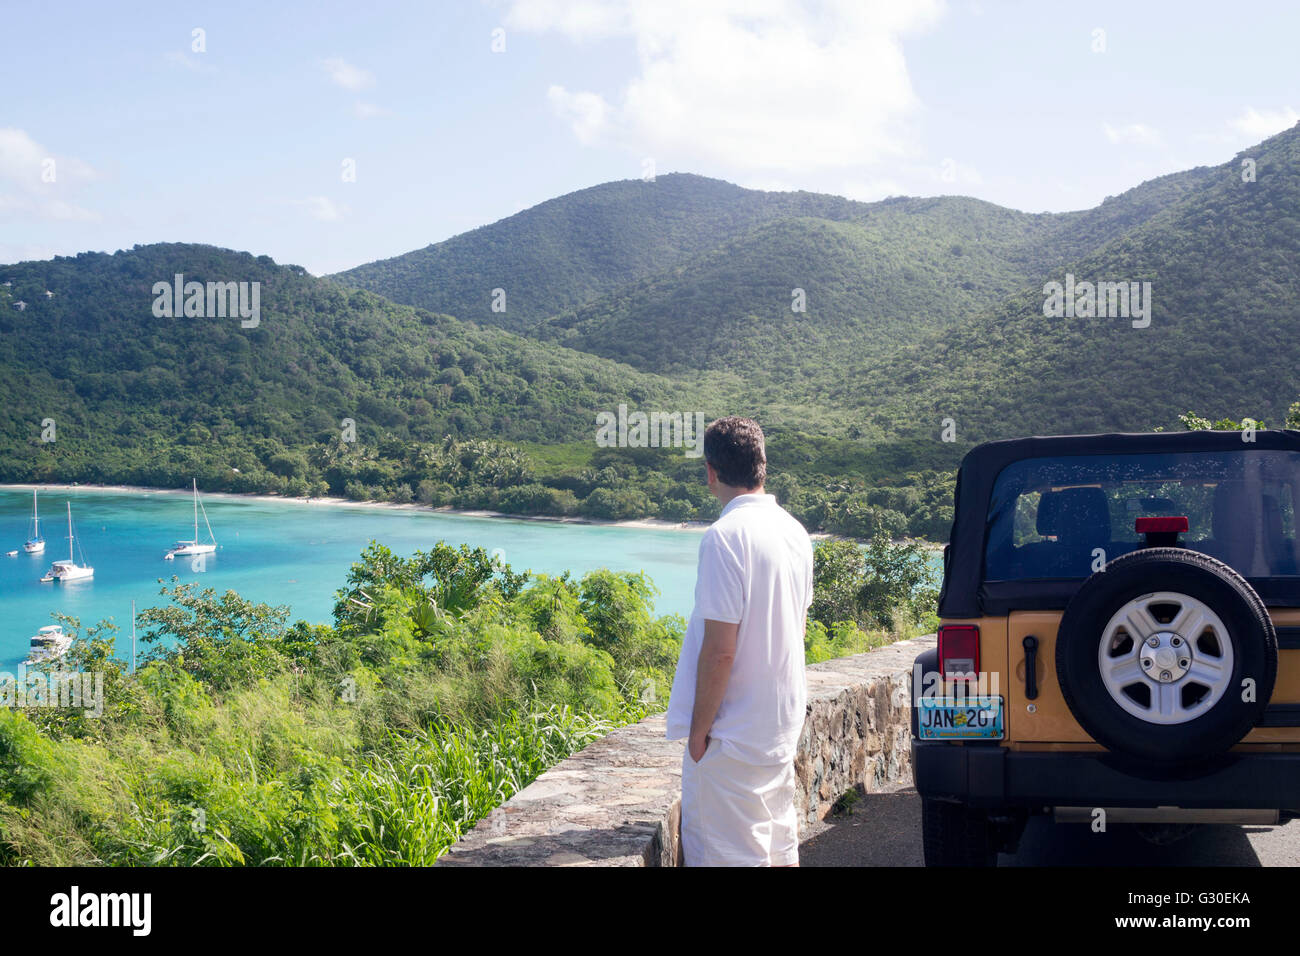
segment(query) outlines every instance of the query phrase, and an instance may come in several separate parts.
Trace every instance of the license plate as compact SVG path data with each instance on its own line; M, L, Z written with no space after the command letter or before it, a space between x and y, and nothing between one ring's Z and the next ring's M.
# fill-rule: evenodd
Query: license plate
M920 739L990 739L1001 740L1004 736L1003 721L1003 697L940 698L921 697L917 714Z

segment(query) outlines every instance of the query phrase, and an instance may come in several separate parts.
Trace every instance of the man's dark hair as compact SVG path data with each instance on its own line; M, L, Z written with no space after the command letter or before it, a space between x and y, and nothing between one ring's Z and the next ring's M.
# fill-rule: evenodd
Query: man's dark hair
M707 428L704 438L704 455L706 462L714 467L721 482L730 486L749 489L763 485L766 475L766 458L763 432L757 422L751 419L732 416L718 419Z

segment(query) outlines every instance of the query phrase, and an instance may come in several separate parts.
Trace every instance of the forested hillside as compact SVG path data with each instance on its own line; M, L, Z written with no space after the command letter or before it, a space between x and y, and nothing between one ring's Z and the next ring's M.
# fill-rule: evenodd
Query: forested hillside
M1154 179L1084 212L1030 215L965 197L895 198L869 204L809 193L760 192L693 175L669 174L650 182L623 181L569 194L480 229L409 254L359 267L334 277L347 285L371 289L391 298L615 359L643 370L685 375L703 370L736 373L753 399L772 406L807 411L808 402L840 382L839 368L846 355L869 361L1003 304L1010 296L1164 212L1204 183L1209 170L1200 169ZM505 312L491 310L493 289L505 290Z
M1241 228L1252 229L1256 213L1246 207L1219 207L1214 191L1238 177L1236 162L1159 177L1085 211L1030 215L963 197L898 198L867 204L810 194L764 193L685 174L612 184L571 194L447 242L337 276L400 300L431 304L480 323L520 329L524 334L726 393L766 420L802 430L878 440L901 434L935 435L939 418L963 416L963 439L1014 434L1028 423L1036 430L1141 429L1184 412L1172 371L1119 360L1120 367L1141 370L1142 381L1118 401L1030 386L1003 331L1010 316L1041 308L1043 283L1068 272L1112 281L1139 281L1151 273L1132 256L1176 252L1180 262L1165 262L1156 308L1186 314L1214 307L1215 298L1187 288L1171 300L1180 269L1205 283L1221 272L1222 248L1184 246L1170 236L1207 229L1198 216L1241 216ZM1090 348L1064 342L1033 346L1036 381L1075 373L1087 378ZM1033 393L1033 418L979 410L1023 403ZM506 313L489 309L494 286L507 292ZM1230 377L1241 356L1210 364ZM1255 386L1250 384L1226 404L1235 409ZM1132 339L1102 346L1102 353L1134 343ZM1268 220L1268 227L1288 231L1286 221ZM994 369L1003 358L1016 367Z
M936 329L948 328L989 303L1002 301L1029 281L1024 237L1041 231L1045 222L974 200L951 198L886 202L850 223L805 217L774 221L726 242L684 266L632 284L579 309L554 317L541 332L570 347L622 360L641 369L680 374L702 369L734 371L751 383L788 384L840 363L846 354L875 355Z
M686 262L728 238L770 220L804 215L838 221L861 215L867 206L838 197L805 192L762 193L696 175L670 174L651 181L633 180L607 183L550 200L501 221L397 257L366 264L335 276L346 285L370 289L397 301L512 330L525 330L557 312L589 301L628 282ZM505 311L492 311L492 289L506 291Z
M1198 174L1196 184L1150 219L1045 277L1063 281L1068 271L1079 281L1151 282L1152 313L1149 328L1136 328L1124 318L1045 318L1041 283L962 325L895 352L887 361L853 359L840 370L841 382L829 401L854 404L864 388L877 398L881 424L903 416L933 423L948 415L963 423L965 440L1022 434L1144 429L1156 424L1175 425L1178 413L1194 408L1217 418L1249 409L1269 424L1281 424L1300 387L1300 210L1300 131L1291 129L1217 167ZM1243 158L1255 161L1255 182L1243 181Z
M594 441L596 412L630 409L676 411L710 420L745 406L733 380L659 378L598 357L476 326L309 276L300 268L207 246L173 244L4 266L0 276L0 481L70 481L179 487L196 477L203 489L322 495L495 509L510 513L622 518L657 516L677 520L713 517L717 506L702 482L702 463L682 448L599 448ZM868 535L878 530L940 536L949 520L944 479L935 473L955 461L952 446L830 439L817 422L791 415L771 428L773 474L782 473L810 526ZM243 328L239 318L158 318L153 313L153 285L179 273L188 281L259 282L261 313L257 327ZM344 419L355 422L355 435L346 435Z
M0 332L0 434L3 477L78 480L133 480L148 484L174 482L196 470L201 480L237 490L279 484L281 491L310 473L305 448L339 442L345 417L355 421L358 447L372 446L381 438L438 443L447 435L543 442L570 441L593 433L593 410L620 402L681 406L684 388L580 353L566 352L391 302L365 291L349 291L263 256L175 243L0 267ZM244 329L239 318L156 318L151 286L180 272L186 280L260 282L261 314L258 326ZM56 441L41 442L41 420L54 419Z

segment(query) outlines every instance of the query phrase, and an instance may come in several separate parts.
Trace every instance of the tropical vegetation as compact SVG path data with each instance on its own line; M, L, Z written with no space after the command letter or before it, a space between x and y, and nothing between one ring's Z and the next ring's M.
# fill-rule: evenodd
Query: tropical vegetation
M439 544L407 558L373 541L349 571L329 624L289 623L287 610L173 580L160 589L165 602L138 615L150 653L134 672L114 655L115 627L60 617L77 639L67 664L103 679L99 707L42 706L32 693L19 707L16 684L0 681L0 863L11 865L427 865L485 814L560 760L612 729L664 708L684 633L681 617L652 615L653 584L641 574L594 571L580 578L519 575L481 550ZM846 559L843 544L818 548L818 590L836 595L817 604L805 640L808 661L864 650L929 625L927 582L909 590L915 549L874 546L863 563ZM882 594L875 571L893 588Z

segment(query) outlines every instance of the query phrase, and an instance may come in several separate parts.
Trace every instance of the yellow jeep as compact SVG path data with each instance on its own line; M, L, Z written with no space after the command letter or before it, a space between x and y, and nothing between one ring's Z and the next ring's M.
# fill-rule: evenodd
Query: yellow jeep
M918 656L912 677L912 755L916 787L921 796L926 865L995 865L998 852L1013 852L1029 816L1047 814L1059 821L1134 823L1184 829L1201 822L1280 825L1300 812L1300 571L1297 566L1296 507L1300 475L1300 431L1099 434L984 443L966 455L957 476L953 527L944 560L937 648Z

